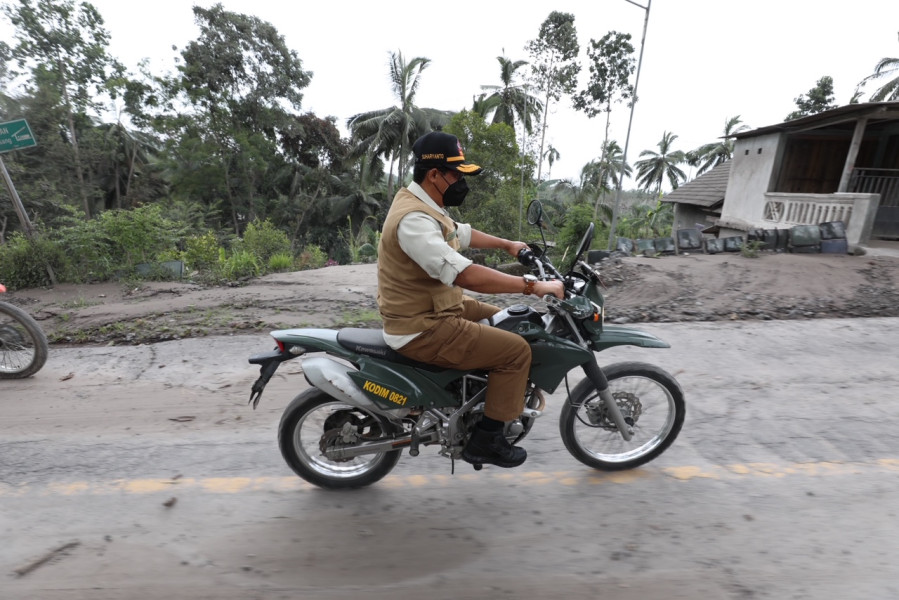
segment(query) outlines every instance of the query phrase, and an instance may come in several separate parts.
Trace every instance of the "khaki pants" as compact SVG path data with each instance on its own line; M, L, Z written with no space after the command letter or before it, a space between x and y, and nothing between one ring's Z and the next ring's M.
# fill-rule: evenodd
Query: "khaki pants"
M445 318L397 351L403 355L414 360L443 367L461 370L481 369L489 371L489 375L485 402L485 417L506 422L516 419L524 408L524 397L531 360L530 346L521 336L486 325L481 325L476 322L500 311L496 306L480 302L466 296L462 318Z

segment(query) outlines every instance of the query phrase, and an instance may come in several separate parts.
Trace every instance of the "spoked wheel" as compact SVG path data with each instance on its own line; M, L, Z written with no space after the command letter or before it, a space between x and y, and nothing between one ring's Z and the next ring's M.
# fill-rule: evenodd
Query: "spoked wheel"
M278 435L281 452L289 466L303 479L321 487L335 489L363 487L377 482L389 473L397 463L402 450L389 451L344 458L340 457L340 451L351 448L362 442L378 440L386 436L392 429L387 419L357 407L339 401L317 388L310 388L295 398L286 409L280 422Z
M0 302L0 379L25 378L31 376L42 368L46 361L48 354L48 343L46 337L36 322L26 313L17 307L5 302Z
M584 378L572 391L569 400L561 411L560 424L561 436L568 451L581 462L594 468L607 471L630 469L651 461L671 445L681 429L685 414L685 405L683 393L677 381L669 374L656 366L644 363L628 362L611 365L603 369L622 415L634 431L631 440L625 441L608 415L604 404L590 381Z

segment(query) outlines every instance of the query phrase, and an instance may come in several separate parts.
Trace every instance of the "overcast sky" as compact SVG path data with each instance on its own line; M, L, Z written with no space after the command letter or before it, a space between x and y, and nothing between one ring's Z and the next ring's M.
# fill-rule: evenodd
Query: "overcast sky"
M753 129L778 123L795 108L794 98L808 92L824 74L833 77L837 105L848 103L859 81L871 73L881 57L899 57L899 0L856 0L849 2L813 0L652 0L627 161L633 164L642 150L655 149L665 130L676 134L675 149L688 150L721 137L727 118L738 115ZM256 16L274 24L314 77L304 93L303 110L337 118L343 126L350 115L393 105L388 75L389 52L399 50L408 58L423 56L433 61L423 74L417 98L417 105L445 110L469 109L482 84L500 84L497 56L528 60L525 44L537 36L540 25L552 10L574 13L584 64L587 44L613 30L631 34L638 55L648 0L609 0L434 3L345 1L221 0L227 10ZM111 36L111 54L132 68L145 56L159 73L173 70L175 50L198 36L191 5L212 6L212 1L158 0L140 3L117 0L91 0L104 19ZM577 178L583 165L599 155L605 118L587 119L563 99L550 116L547 139L562 155L550 174L555 178ZM625 105L613 109L611 136L624 148L629 112Z

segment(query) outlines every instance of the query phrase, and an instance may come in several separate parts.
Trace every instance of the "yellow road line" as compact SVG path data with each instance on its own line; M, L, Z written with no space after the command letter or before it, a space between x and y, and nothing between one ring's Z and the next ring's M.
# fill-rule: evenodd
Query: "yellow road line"
M408 488L449 486L454 482L499 481L525 486L561 485L565 486L630 484L641 480L668 477L681 481L689 481L697 479L734 480L749 478L769 478L843 476L884 472L899 472L899 459L885 458L863 462L766 463L745 463L725 465L660 467L650 466L635 470L616 472L600 472L584 468L566 471L483 471L479 473L467 470L456 474L389 476L376 485L387 488ZM298 477L241 477L195 478L181 477L176 479L126 479L94 482L84 481L13 485L0 483L0 497L12 497L33 495L50 496L68 496L125 494L129 495L194 491L217 494L231 494L255 491L293 491L315 488Z

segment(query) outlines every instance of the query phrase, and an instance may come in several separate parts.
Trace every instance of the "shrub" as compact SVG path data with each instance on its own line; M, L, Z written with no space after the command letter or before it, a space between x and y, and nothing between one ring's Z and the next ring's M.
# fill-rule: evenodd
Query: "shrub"
M65 270L66 257L57 244L41 235L29 239L20 232L14 232L4 245L0 245L0 280L12 290L49 285L53 284L48 271L48 265L57 275Z
M327 254L317 245L311 244L306 246L296 259L295 264L296 268L300 270L311 269L315 269L323 267L328 259Z
M202 235L188 237L185 241L184 261L185 261L187 268L198 271L217 271L219 267L220 246L214 232L208 232Z
M72 221L71 226L61 227L55 233L62 250L68 258L69 268L63 279L69 281L105 281L117 273L133 273L136 265L140 263L150 263L166 252L175 251L178 234L177 224L162 216L160 206L150 205L131 210L111 210L103 212L95 219L88 221Z
M364 243L358 250L358 254L361 260L369 261L373 260L377 258L377 249L373 245L369 243Z
M749 258L758 258L760 250L764 244L761 241L756 240L750 241L742 243L741 252L742 256Z
M273 255L269 258L267 267L269 272L282 272L291 270L293 266L293 257L288 253L279 253Z
M68 267L62 279L72 282L82 282L105 281L111 277L116 268L116 261L112 253L112 245L104 231L100 228L98 220L76 222L71 226L60 228L55 232L59 245L68 257Z
M255 220L248 225L244 234L242 248L254 255L265 265L274 254L289 253L291 249L290 240L286 234L278 229L268 220L263 221Z
M234 281L244 278L258 276L261 271L258 260L255 255L244 250L240 250L231 254L224 262L222 269L223 275L228 279Z
M128 268L140 263L151 262L162 253L175 247L177 237L176 224L162 216L160 205L147 205L131 210L111 210L102 212L97 219L100 228L109 242L111 256L119 258L119 268Z
M571 261L575 251L589 225L593 220L593 206L587 203L573 204L566 213L564 225L557 237L557 246L553 258L554 263L564 272L561 261L564 254L566 263Z

